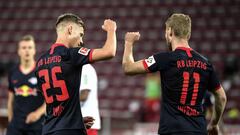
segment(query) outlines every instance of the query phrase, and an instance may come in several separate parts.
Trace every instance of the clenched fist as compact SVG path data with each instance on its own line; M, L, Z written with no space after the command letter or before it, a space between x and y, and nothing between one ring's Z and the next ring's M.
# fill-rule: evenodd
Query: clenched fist
M125 41L130 42L134 42L139 40L140 38L140 33L138 32L127 32L125 35Z
M116 31L117 27L116 22L110 19L106 19L104 22L103 26L102 24L102 29L108 32L109 31Z
M219 135L219 126L218 125L214 126L213 127L210 123L210 125L208 125L207 129L208 131L208 135Z
M91 128L94 123L95 118L94 120L94 118L90 116L85 116L87 117L83 117L83 120L86 128L89 129Z

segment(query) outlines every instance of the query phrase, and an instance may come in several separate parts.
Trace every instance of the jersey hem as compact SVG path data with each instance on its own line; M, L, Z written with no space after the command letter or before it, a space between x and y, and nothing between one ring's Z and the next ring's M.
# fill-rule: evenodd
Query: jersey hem
M43 135L47 135L53 133L57 131L66 130L87 130L84 128L65 128L61 129L51 130L47 132L44 132L43 130Z
M189 130L191 131L187 130L185 131L181 131L167 132L158 132L159 135L163 134L167 134L178 133L190 133L188 132L193 133L201 133L206 134L208 132L197 131L193 131Z

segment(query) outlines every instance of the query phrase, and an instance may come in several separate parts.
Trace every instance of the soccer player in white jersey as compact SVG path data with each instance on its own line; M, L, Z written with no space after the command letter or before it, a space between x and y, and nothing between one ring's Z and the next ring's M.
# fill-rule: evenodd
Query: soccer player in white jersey
M92 128L87 130L87 134L90 135L96 135L98 134L98 130L101 128L100 123L100 117L98 103L98 96L97 92L98 88L98 81L96 72L93 66L89 64L87 64L83 66L82 71L81 81L80 90L80 95L81 109L83 117L88 116L90 116L94 118L95 120L93 126L91 127Z

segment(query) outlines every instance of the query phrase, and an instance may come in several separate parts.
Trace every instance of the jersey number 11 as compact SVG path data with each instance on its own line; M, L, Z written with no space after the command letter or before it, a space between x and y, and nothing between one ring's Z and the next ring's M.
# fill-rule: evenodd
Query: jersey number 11
M189 72L183 72L183 76L184 80L183 81L183 85L181 94L180 103L184 105L186 104L187 95L189 86L190 76ZM197 104L196 103L197 98L199 89L200 77L199 73L194 72L193 74L194 82L195 80L194 85L194 87L191 100L190 104L193 105Z

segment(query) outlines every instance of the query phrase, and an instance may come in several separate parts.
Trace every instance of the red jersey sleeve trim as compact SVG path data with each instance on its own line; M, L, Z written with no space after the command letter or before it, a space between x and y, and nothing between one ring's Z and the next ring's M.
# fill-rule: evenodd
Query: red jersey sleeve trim
M187 53L188 57L192 57L191 50L192 52L192 48L180 47L175 48L178 49L183 50Z
M216 91L220 89L221 87L221 85L218 85L214 90Z
M93 62L92 57L92 56L94 49L91 49L89 53L89 62Z
M143 65L146 71L149 72L150 72L148 68L148 66L145 60L141 61L143 62Z
M56 43L52 45L50 50L50 54L53 54L54 53L54 49L59 46L65 46L65 45L60 43Z

